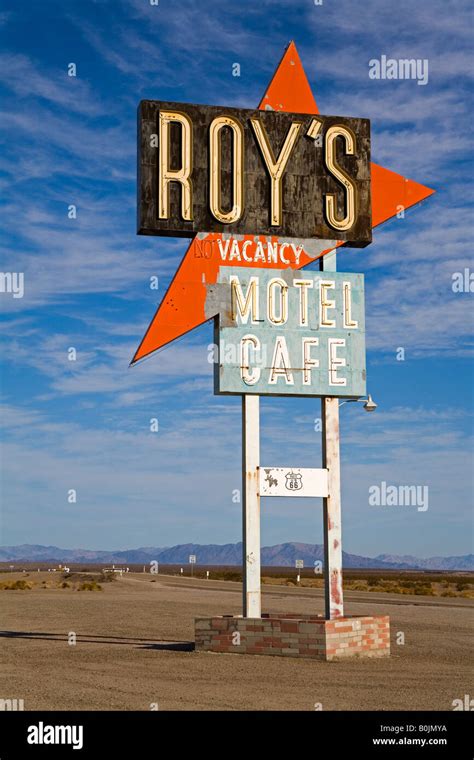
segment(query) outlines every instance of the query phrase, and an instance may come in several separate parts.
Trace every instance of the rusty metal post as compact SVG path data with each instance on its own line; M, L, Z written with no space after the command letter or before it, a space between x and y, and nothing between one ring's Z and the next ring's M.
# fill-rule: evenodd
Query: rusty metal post
M323 519L325 590L325 617L329 620L344 616L342 574L341 513L340 451L339 418L339 398L323 397L321 401L322 436L322 467L328 469L328 497L323 499ZM336 252L333 251L320 259L320 271L336 271Z
M242 477L243 541L243 617L261 618L260 541L260 503L258 477L260 443L259 438L259 396L242 394Z

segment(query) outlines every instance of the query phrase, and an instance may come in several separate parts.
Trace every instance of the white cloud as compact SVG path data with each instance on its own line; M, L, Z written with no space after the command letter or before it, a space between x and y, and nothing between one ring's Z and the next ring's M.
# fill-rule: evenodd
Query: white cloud
M68 76L66 66L60 69L45 71L41 65L23 54L3 53L0 57L0 83L10 89L18 98L16 102L18 107L22 99L27 100L31 109L31 99L36 98L67 110L91 116L99 116L102 112L102 107L100 101L93 93L88 83L78 76Z

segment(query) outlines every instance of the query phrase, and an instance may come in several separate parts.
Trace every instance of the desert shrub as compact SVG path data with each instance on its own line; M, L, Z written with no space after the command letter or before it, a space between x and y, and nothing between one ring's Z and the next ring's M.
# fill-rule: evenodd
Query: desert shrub
M22 579L14 581L7 582L3 582L0 586L3 590L30 590L33 584Z
M353 584L349 582L348 586L349 590L362 591L366 591L367 587L366 583L362 582L357 582L353 583Z
M435 595L435 591L432 588L430 583L429 587L428 585L422 586L424 585L418 585L414 590L414 594L417 595Z
M95 581L87 581L82 583L81 583L78 588L79 591L101 591L102 587Z
M449 589L444 591L441 594L442 597L455 597L457 596L455 592Z
M237 581L237 582L242 580L242 575L240 572L236 571L223 571L222 576L223 580L230 581Z
M285 585L288 579L286 578L276 577L262 576L262 582L263 584L274 585L279 585L277 586Z
M113 582L117 580L116 574L114 573L107 573L101 572L99 576L97 576L97 580L101 583L105 582L108 583Z
M64 589L65 588L70 588L70 584L66 581L63 581L60 587Z
M68 581L74 585L79 585L83 583L100 583L107 582L108 580L107 574L97 573L93 573L73 572L64 577L63 575L63 579Z

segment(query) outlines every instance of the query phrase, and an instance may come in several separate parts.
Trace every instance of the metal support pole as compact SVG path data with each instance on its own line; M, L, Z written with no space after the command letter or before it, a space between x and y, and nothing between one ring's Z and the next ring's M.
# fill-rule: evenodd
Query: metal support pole
M328 469L328 497L323 499L323 519L325 587L325 617L330 620L344 616L342 574L341 513L340 452L339 417L339 399L330 397L322 397L321 402L322 436L322 467ZM320 270L325 271L336 271L336 255L335 251L320 259Z
M242 486L243 520L243 617L261 618L260 557L260 502L258 481L259 453L260 446L259 435L259 396L242 394L242 473L243 479Z
M343 617L342 558L341 531L341 498L340 475L339 430L339 420L338 399L326 397L322 399L322 424L323 446L322 467L328 469L328 497L323 500L325 576L325 614L326 620Z

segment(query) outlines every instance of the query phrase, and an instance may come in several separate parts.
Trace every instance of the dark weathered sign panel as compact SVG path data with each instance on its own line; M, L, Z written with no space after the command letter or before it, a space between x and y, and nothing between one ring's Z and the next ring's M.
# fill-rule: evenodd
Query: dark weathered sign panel
M355 246L364 246L371 242L370 139L370 122L366 119L254 110L154 101L141 101L138 111L138 233L151 235L192 236L202 231L237 234L270 235L288 238L313 238L341 240Z

